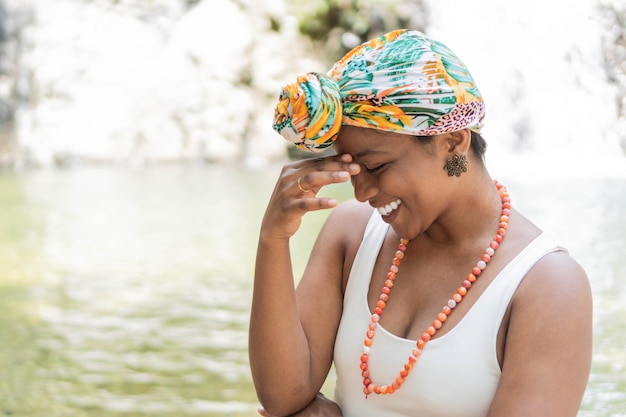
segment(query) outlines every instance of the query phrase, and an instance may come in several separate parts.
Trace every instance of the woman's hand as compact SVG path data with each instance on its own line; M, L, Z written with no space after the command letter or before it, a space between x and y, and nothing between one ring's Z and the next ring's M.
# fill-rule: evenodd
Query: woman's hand
M317 194L323 186L335 183L341 183L349 180L351 176L359 173L361 167L352 161L351 155L345 154L344 155L298 161L284 166L267 207L262 226L261 232L263 237L273 239L289 239L300 227L302 217L306 212L335 207L338 202L332 198L317 198Z
M314 399L307 407L300 411L288 417L342 417L343 415L339 406L334 402L326 398L322 393L318 393ZM276 417L267 414L263 408L259 408L259 415L266 417Z

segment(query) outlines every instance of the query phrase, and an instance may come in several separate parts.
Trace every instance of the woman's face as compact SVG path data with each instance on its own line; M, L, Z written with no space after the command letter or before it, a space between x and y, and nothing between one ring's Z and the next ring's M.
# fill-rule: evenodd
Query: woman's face
M441 136L434 136L431 143L423 144L414 136L390 133L374 129L343 126L334 147L338 154L351 154L353 161L361 166L360 173L351 177L356 199L362 202L367 202L379 211L384 221L390 223L398 235L410 239L425 231L444 214L453 200L451 182L443 168L448 155L445 139Z

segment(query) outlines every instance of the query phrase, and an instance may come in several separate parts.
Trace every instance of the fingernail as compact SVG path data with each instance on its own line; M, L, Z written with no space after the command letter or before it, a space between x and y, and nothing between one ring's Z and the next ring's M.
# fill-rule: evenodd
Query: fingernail
M350 177L350 173L345 171L342 171L338 173L338 177L339 175L340 179L344 179L344 180L349 178Z
M355 163L351 163L349 166L350 171L351 170L355 170L359 169L359 165Z

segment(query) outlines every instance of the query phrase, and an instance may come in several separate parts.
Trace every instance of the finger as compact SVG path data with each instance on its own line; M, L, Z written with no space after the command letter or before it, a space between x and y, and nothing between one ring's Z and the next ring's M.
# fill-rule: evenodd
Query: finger
M294 209L302 212L315 211L332 208L336 207L338 203L337 199L333 198L303 198L295 200L291 202L290 207Z
M302 160L297 162L292 165L293 168L298 171L311 169L315 171L346 171L355 176L360 170L360 166L353 162L352 156L348 154L343 154L343 155L320 158Z
M260 415L266 417L272 417L265 411L263 407L259 406L257 410Z
M351 176L349 172L345 171L327 171L319 172L313 172L307 173L299 177L295 182L295 189L302 193L313 192L315 195L322 187L326 185L345 182L349 180Z

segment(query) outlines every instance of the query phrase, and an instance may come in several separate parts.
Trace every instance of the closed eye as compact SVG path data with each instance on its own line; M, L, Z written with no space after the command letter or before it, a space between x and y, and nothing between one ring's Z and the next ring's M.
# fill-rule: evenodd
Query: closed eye
M385 164L378 165L372 168L366 167L369 172L374 173L381 171L387 164L388 163L383 163Z

